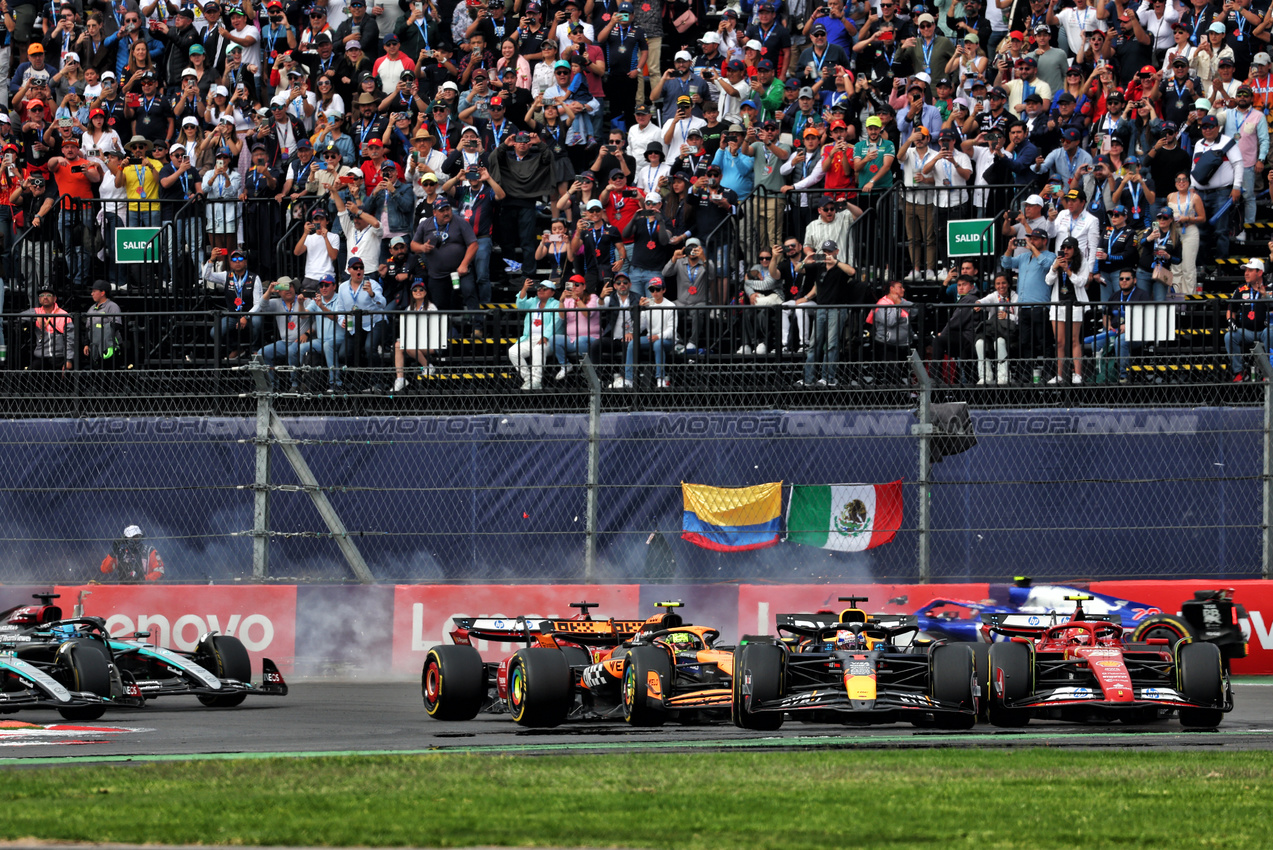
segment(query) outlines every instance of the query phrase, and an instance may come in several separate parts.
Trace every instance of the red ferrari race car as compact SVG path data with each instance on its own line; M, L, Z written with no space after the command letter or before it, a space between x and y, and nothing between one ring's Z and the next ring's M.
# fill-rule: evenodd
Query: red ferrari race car
M582 602L570 605L582 614L568 619L470 617L455 618L454 645L437 645L428 650L422 674L422 696L428 716L441 720L468 720L481 712L508 713L517 724L529 727L553 727L572 720L621 719L634 726L654 726L690 713L727 720L731 698L733 647L716 647L719 630L685 623L680 615L669 609L646 620L593 620L589 610L598 604ZM476 639L504 642L524 641L526 646L500 662L485 662L471 643ZM681 607L681 602L663 602L657 606L666 609Z
M1124 627L1113 620L1084 614L1082 602L1091 598L1081 594L1067 597L1077 603L1073 614L1064 619L1060 615L988 614L989 628L1009 641L993 643L988 654L989 679L988 720L998 727L1019 727L1038 717L1083 722L1121 720L1132 724L1156 720L1165 709L1176 709L1183 727L1215 727L1233 706L1231 687L1224 670L1220 649L1213 643L1152 637L1143 641L1123 641Z

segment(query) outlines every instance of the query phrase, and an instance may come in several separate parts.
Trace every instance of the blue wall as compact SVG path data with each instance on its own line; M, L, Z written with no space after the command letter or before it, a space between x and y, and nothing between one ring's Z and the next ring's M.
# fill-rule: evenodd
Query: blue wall
M599 578L728 581L908 580L916 577L917 450L909 412L880 411L606 415L601 440ZM1260 556L1261 411L1257 409L977 411L978 446L934 466L932 567L935 580L999 579L1023 573L1041 577L1257 576ZM287 424L376 575L384 580L568 580L583 576L587 416L510 415L389 419L292 419ZM253 458L251 419L37 420L0 422L0 435L12 457L0 492L0 580L81 581L91 577L125 524L139 523L163 554L173 580L219 581L250 574ZM753 553L709 553L680 541L681 481L732 487L776 480L792 483L884 482L905 479L905 525L894 542L871 552L845 556L785 543ZM273 576L294 579L338 579L348 574L313 505L276 448L271 509Z

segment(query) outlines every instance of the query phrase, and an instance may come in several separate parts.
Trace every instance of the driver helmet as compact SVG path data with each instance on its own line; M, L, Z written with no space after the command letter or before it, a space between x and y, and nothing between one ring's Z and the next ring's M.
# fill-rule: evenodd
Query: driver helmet
M52 628L51 632L55 639L62 641L70 640L79 636L79 631L74 625L60 625Z
M128 525L124 530L123 535L126 538L139 538L143 536L143 533L139 526L135 525Z
M836 632L834 644L834 649L845 650L852 650L864 648L864 638L860 635L848 630L843 629Z
M696 640L693 634L688 632L674 631L660 639L671 649L675 652L692 652L697 650Z

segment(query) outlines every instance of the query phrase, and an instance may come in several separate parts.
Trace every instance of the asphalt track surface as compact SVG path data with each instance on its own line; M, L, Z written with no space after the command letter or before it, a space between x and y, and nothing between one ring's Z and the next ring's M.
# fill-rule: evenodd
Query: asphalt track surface
M424 713L418 682L307 681L293 684L287 698L252 698L233 709L207 709L192 698L154 699L144 709L112 711L97 721L71 724L51 711L25 711L0 717L0 766L284 756L441 752L546 754L572 752L728 750L733 749L987 747L1057 746L1156 749L1222 748L1232 750L1273 749L1273 681L1235 682L1235 707L1217 730L1183 730L1175 719L1144 725L1084 725L1036 720L1023 730L1002 730L982 724L967 732L935 732L901 724L857 728L787 721L779 732L753 732L726 725L668 725L655 729L629 729L621 722L582 722L548 730L520 729L505 715L482 715L469 722L435 722Z

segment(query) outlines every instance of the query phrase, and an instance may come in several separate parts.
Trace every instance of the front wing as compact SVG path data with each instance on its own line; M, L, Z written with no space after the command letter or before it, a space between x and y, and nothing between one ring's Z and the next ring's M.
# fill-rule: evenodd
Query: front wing
M1198 703L1189 699L1174 688L1162 686L1133 686L1132 700L1108 700L1100 688L1080 686L1068 686L1042 690L1017 700L1003 703L1004 707L1010 709L1046 709L1062 707L1083 706L1113 711L1120 711L1150 707L1173 708L1219 708L1226 712L1233 709L1232 689L1225 687L1225 703L1221 706Z

